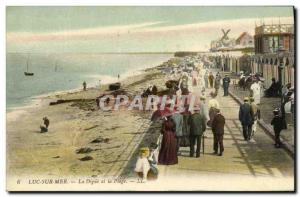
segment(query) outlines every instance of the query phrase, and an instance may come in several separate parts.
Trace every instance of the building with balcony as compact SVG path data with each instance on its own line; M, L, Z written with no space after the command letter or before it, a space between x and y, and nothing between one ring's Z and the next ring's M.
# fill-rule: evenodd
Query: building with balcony
M262 25L255 28L255 34L254 38L255 42L255 53L258 54L273 53L277 53L279 49L280 48L288 52L294 53L294 25L286 24L277 24L275 25Z
M283 85L290 83L294 86L294 76L295 72L294 57L294 47L295 43L294 36L294 25L288 24L279 24L273 25L262 25L255 28L254 45L255 43L255 55L251 59L251 69L252 73L261 73L266 80L266 86L269 86L273 77Z

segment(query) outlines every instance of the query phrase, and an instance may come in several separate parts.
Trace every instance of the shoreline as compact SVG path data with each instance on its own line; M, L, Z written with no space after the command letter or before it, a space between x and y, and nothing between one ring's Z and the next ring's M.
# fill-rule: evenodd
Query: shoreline
M103 85L100 90L96 87L90 87L87 91L67 92L60 94L53 94L39 99L39 106L34 105L14 111L16 117L10 117L12 113L6 113L7 157L7 180L14 176L31 176L40 175L44 176L61 175L108 176L113 175L119 170L119 165L123 166L127 161L137 145L142 139L141 124L146 132L151 123L149 120L150 111L133 111L131 112L122 110L105 112L101 110L96 110L96 104L94 99L107 89L107 85ZM149 84L153 84L157 85L159 89L164 89L165 78L157 68L162 65L156 65L142 70L133 77L129 76L122 80L122 89L131 94L138 94L147 88ZM42 122L43 116L47 116L50 120L49 132L45 133L39 133L39 126ZM60 99L75 99L83 99L83 102L74 102L66 103L50 106L48 102ZM82 148L89 148L92 152L81 154L75 153ZM91 142L98 139L108 139L108 142L93 143ZM86 156L90 156L94 159L90 161L80 161ZM125 159L120 158L119 152L121 152Z
M70 94L79 93L83 91L81 85L76 88L65 90L60 90L43 94L34 96L28 98L28 101L23 103L22 106L17 106L8 108L6 103L6 120L9 119L16 119L21 115L27 112L26 111L43 105L43 100L49 98L64 96L68 94ZM120 82L126 83L130 77L133 77L145 74L148 69L154 69L160 66L160 65L154 65L140 69L137 70L133 69L126 71L120 78ZM96 76L109 78L111 79L104 82L103 83L101 79L101 88L99 89L99 79L98 82L95 78L95 81L91 83L87 90L92 89L98 89L101 91L103 91L103 87L107 88L107 85L118 82L118 81L117 77L113 77L109 75L94 75Z
M6 103L6 113L10 113L16 110L32 107L34 107L37 102L39 102L35 100L38 100L44 97L49 97L49 96L65 94L77 92L81 90L82 88L82 82L84 81L79 81L77 87L61 90L56 90L28 97L25 98L20 101L22 102L13 103L9 104L10 106ZM164 62L162 61L167 61L170 59L174 58L174 53L157 53L158 54L164 54L168 55L173 54L173 56L167 57L163 60L157 64L157 62L152 64L142 64L141 68L132 68L128 70L123 73L119 73L121 74L120 78L120 82L125 81L129 78L138 75L142 74L145 70L157 67L158 66ZM118 82L118 81L117 77L110 73L111 74L104 74L98 73L100 74L89 74L87 80L91 82L87 83L88 88L95 88L99 87L99 79L101 79L101 86L106 85L112 83ZM111 53L111 55L137 55L134 53L115 53L117 54ZM140 53L143 54L147 54L151 55L156 54L156 53ZM6 100L9 99L6 94ZM44 53L36 53L39 54L46 54ZM23 54L21 53L15 53L18 54ZM56 54L54 53L49 53L52 54ZM109 52L108 55L110 54Z

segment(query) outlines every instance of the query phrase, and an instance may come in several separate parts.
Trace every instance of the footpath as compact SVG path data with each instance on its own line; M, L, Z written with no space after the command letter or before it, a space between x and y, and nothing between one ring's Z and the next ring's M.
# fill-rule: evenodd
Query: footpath
M270 98L262 97L261 100L260 108L261 112L261 118L258 122L259 124L268 135L273 139L274 139L274 135L273 128L270 123L273 117L273 111L276 107L280 108L280 98ZM293 121L291 114L286 114L287 128L287 129L282 131L281 134L281 140L283 143L283 148L292 156L294 156L295 151L294 140L295 129ZM229 90L229 94L240 104L243 103L243 98L250 95L248 90L244 90L240 88L235 85L231 85ZM222 88L221 91L223 91Z
M174 188L178 189L186 184L186 188L195 188L195 190L208 191L248 191L259 190L263 191L290 190L294 185L294 159L283 149L278 149L274 148L274 142L264 131L260 126L257 131L253 139L248 142L243 139L241 126L238 117L239 104L231 96L223 97L223 91L221 88L217 98L220 104L221 112L225 117L226 121L224 139L224 153L221 157L213 154L213 136L210 128L205 133L205 153L202 154L202 145L200 158L193 157L189 157L189 147L181 147L179 151L183 154L177 157L179 161L177 165L159 165L159 169L160 173L158 181L166 181L166 188ZM167 184L171 177L172 185ZM208 89L206 93L208 95L212 89Z

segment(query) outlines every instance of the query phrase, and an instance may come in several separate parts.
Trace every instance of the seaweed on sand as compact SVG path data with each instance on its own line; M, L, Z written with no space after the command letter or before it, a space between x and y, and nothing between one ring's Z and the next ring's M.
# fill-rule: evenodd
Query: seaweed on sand
M100 125L94 125L91 127L83 129L86 130L90 130L95 128L99 126Z
M84 148L77 149L76 152L78 154L84 154L89 153L93 151L99 150L101 149L94 149L87 147L82 147Z
M96 104L95 100L79 100L77 101L73 101L73 103L69 106L76 107L77 107L82 110L89 111L94 111L96 106L94 105Z
M85 157L78 159L81 161L86 161L93 160L93 157L89 156L85 156Z
M109 138L105 138L99 137L90 142L91 143L103 143L101 142L106 143L107 143L111 140Z

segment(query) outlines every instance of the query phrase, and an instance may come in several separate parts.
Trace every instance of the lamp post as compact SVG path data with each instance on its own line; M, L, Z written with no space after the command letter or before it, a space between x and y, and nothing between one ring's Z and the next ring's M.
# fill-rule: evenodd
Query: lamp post
M283 63L283 59L285 55L285 50L284 50L280 48L278 51L279 65L279 82L281 86L283 83L283 73L284 75L283 70L284 66Z
M250 69L251 73L254 73L255 75L254 63L254 59L253 55L250 55Z
M278 50L278 57L279 61L278 74L280 87L282 87L284 81L283 76L284 78L284 70L283 59L285 55L285 51L281 46Z

